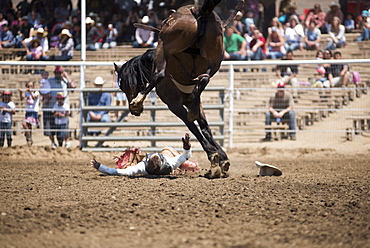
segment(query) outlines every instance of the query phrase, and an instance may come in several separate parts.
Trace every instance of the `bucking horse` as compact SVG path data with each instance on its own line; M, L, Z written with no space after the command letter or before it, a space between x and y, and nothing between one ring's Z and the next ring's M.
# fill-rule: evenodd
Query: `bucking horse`
M198 5L187 5L175 10L171 10L170 14L163 22L160 30L155 28L138 24L137 27L159 32L157 48L148 50L142 55L134 57L120 67L114 64L119 80L120 89L126 94L129 102L129 109L132 115L140 116L143 110L143 102L152 89L156 86L156 93L160 98L176 116L180 118L197 139L206 153L211 165L210 169L204 176L208 178L218 178L227 177L230 163L227 155L220 145L214 140L201 104L200 96L214 74L219 70L224 55L223 38L223 31L224 25L214 10L215 6L222 0L205 0L202 6ZM225 25L234 18L238 10L242 8L244 1L240 1L234 12L227 21ZM195 125L196 120L200 128Z

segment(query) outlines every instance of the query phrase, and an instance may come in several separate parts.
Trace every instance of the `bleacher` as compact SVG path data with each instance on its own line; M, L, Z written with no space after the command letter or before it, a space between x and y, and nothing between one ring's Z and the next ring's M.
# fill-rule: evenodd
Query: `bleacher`
M255 141L263 137L265 112L268 100L275 88L272 83L276 78L273 65L255 65L251 67L236 66L234 89L239 94L234 95L234 127L244 134L235 136L236 142L239 139ZM316 64L308 64L299 66L298 80L302 83L295 102L298 127L304 129L320 121L325 121L326 117L335 113L335 109L339 109L349 104L364 93L368 93L366 89L356 90L356 85L352 84L345 88L331 91L313 90L309 84L315 73ZM28 81L38 82L41 78L40 74L34 74L35 70L42 69L48 70L52 78L54 66L36 67L31 69L24 66L1 66L0 88L9 88L13 89L24 88L24 84ZM126 45L111 49L103 49L96 51L86 51L86 61L106 61L119 62L126 61L135 56L142 54L147 49L137 49ZM342 54L343 59L365 59L370 57L370 41L357 42L353 41L359 34L347 34L347 44L344 48L338 49ZM102 76L107 82L104 87L113 87L113 63L111 67L93 66L86 67L86 87L92 87L93 80L98 76ZM222 66L220 71L213 77L209 86L217 86L228 87L229 74L227 66ZM350 66L352 71L358 71L361 75L363 86L368 86L370 79L370 71L367 64L355 64ZM23 60L22 52L18 49L0 50L2 60ZM294 59L315 59L315 51L298 51L294 51ZM64 67L75 82L79 82L79 67ZM219 101L219 97L203 93L202 98L203 103L215 103ZM76 109L79 105L79 95L76 93L71 95L71 103ZM22 108L24 103L19 100L18 94L13 94L13 100L18 108ZM178 119L169 112L165 114L162 112L168 122ZM20 121L25 114L19 110L13 119ZM79 60L80 52L75 50L74 61ZM287 127L275 127L280 130L285 131ZM55 54L56 50L52 48L49 55ZM148 114L142 118L151 119ZM135 118L129 117L128 122ZM243 90L254 88L258 90Z

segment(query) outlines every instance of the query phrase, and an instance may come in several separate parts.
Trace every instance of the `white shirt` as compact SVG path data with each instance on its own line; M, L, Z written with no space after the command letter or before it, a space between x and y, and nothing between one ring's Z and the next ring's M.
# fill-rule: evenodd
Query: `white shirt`
M38 112L39 110L39 105L40 93L37 91L33 91L35 92L27 92L25 93L26 103L26 112ZM31 93L35 98L34 100L31 95Z
M15 104L12 102L5 103L1 101L0 104L0 122L7 123L13 122L12 121L12 115L10 113L2 111L2 107L5 107L7 109L11 109L11 110L15 109ZM6 114L3 114L4 113Z
M294 28L288 27L285 31L285 37L287 42L295 42L300 41L300 39L304 37L304 32L303 28L301 24L297 24Z
M59 104L57 103L56 102L53 108L53 113L57 112L61 112L62 114L66 114L67 110L69 112L70 110L69 105L65 103L61 106L57 105ZM64 116L66 117L55 117L55 124L59 124L57 125L63 124L67 124L68 122L68 116Z
M148 175L148 173L145 168L145 164L143 161L133 166L130 166L125 169L118 169L106 167L105 165L101 164L98 170L103 173L109 175L118 175L122 176L123 175L127 176L142 175ZM173 157L169 157L165 156L166 159L169 164L172 168L172 172L173 171L178 168L183 163L188 159L191 157L191 150L183 150L183 154Z

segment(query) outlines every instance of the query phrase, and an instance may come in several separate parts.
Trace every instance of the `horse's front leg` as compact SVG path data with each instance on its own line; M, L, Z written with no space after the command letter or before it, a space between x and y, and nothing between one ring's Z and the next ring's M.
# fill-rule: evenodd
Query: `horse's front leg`
M194 81L198 81L197 85L194 88L193 93L192 91L193 98L187 117L189 121L194 121L199 119L200 117L200 96L201 94L208 84L210 79L209 73L211 72L208 69L206 74L202 74L195 78Z
M163 68L163 69L156 74L155 74L153 79L149 84L143 91L139 92L137 96L130 102L130 109L131 109L139 113L139 116L143 110L143 103L146 97L160 81L164 78L165 74L165 68Z
M201 107L200 112L200 117L197 121L201 130L202 133L205 138L210 144L212 146L216 149L217 153L211 154L212 155L208 158L211 163L211 167L209 171L204 175L208 178L218 178L222 177L224 178L229 176L228 169L229 171L230 164L230 160L229 160L227 155L220 145L217 143L213 137L212 132L207 121L203 111Z

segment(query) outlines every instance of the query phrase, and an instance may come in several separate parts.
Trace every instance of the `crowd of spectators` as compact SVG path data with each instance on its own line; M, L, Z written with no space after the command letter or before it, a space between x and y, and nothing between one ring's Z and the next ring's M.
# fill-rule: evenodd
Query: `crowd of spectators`
M344 19L341 7L336 1L327 6L331 9L326 13L322 11L321 6L317 4L305 14L298 14L296 5L294 0L281 1L277 13L271 10L277 9L274 3L250 0L238 14L232 24L235 33L246 40L246 44L239 44L238 51L244 54L237 59L247 59L258 60L266 58L280 58L289 50L293 51L297 49L319 49L320 35L327 32L331 35L326 48L335 49L345 45L345 33L357 28L363 31L358 41L366 40L369 36L370 20L368 11L362 12L361 17L356 19L350 12ZM27 55L27 60L68 60L72 58L74 49L81 50L81 31L80 0L77 6L73 6L71 0L23 0L13 7L12 0L2 0L0 6L0 49L5 49L10 47L25 48ZM160 27L161 21L168 16L168 11L187 4L194 4L193 0L169 0L155 1L143 0L139 1L129 0L106 0L102 1L94 0L86 0L87 14L87 50L114 48L117 44L128 43L136 47L154 47L157 39L157 35L149 32L139 32L132 24L141 22L154 27ZM223 21L226 21L237 4L238 0L232 0L219 3L215 10ZM59 52L58 56L49 57L47 51L54 46ZM37 38L43 52L31 46L31 41ZM251 40L259 46L250 45ZM235 59L232 57L226 56L225 59ZM283 40L285 47L280 46ZM30 50L35 50L36 54Z

